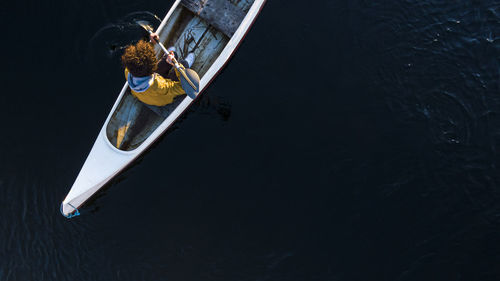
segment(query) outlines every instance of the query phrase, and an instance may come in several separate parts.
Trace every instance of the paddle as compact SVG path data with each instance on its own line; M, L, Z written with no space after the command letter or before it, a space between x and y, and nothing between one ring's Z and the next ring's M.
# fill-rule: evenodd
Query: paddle
M199 83L200 79L198 75L195 71L191 69L187 69L174 58L172 60L173 64L174 62L174 67L178 70L181 75L181 85L186 93L190 98L195 99L197 94L199 93ZM153 28L148 24L142 21L137 21L138 26L139 25L151 35L153 32ZM165 47L160 41L155 39L155 40L166 54L169 54L169 51Z

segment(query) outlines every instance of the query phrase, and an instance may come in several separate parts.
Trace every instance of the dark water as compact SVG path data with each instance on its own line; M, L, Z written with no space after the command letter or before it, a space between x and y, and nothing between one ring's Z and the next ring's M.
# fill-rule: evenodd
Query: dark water
M82 210L83 215L69 221L59 214L59 204L69 190L124 82L119 59L120 47L141 36L129 23L132 17L154 20L150 13L163 17L174 1L67 1L22 1L3 3L0 12L3 23L1 119L0 160L0 280L435 280L500 280L500 181L499 177L500 111L500 3L496 1L385 1L377 0L297 1L269 0L235 57L184 118L149 152Z

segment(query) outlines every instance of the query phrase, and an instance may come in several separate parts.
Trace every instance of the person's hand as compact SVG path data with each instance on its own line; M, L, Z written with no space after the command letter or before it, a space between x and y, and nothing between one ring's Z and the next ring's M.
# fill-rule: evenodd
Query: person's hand
M173 61L175 57L174 54L174 53L172 50L168 55L166 59L167 63L171 64L169 65L174 65Z
M160 39L158 35L159 34L153 33L152 34L151 32L150 37L151 42L155 43L159 42L159 38Z

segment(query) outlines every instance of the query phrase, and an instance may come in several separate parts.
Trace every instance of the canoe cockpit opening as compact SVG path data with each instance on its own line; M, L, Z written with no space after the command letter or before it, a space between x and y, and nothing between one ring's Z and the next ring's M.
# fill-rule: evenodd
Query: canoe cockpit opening
M195 59L191 68L196 71L201 80L214 63L228 43L232 35L240 24L249 8L255 0L208 0L204 1L190 0L182 0L159 32L160 40L167 47L175 46L177 55L182 59L190 53L194 53ZM130 89L127 89L106 127L107 138L112 145L121 150L128 151L134 150L146 140L178 106L186 97L185 95L179 96L171 104L161 107L147 105L139 101L131 94ZM231 17L222 21L219 17L215 16L216 11L214 5L222 5L222 8L232 10ZM157 57L163 57L161 49L156 45Z
M168 115L165 117L153 111L145 104L140 101L132 95L128 88L117 108L113 114L106 128L107 138L112 145L121 150L128 151L133 150L145 141L149 136L164 120ZM170 113L174 109L175 105L179 104L186 96L177 97L172 104L165 106L165 110L170 109Z

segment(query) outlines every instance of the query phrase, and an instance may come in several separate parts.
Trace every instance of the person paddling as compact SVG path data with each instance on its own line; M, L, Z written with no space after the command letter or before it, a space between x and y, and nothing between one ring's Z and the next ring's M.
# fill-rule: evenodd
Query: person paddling
M121 58L125 71L125 77L131 89L132 94L145 104L157 106L163 106L172 103L175 97L186 94L179 81L179 73L173 66L172 60L175 56L175 47L168 48L169 53L159 60L156 57L153 44L142 40L133 45L128 46ZM189 53L185 60L179 61L185 68L190 68L194 60L194 53ZM159 41L159 37L155 32L150 35L151 42L155 42Z

